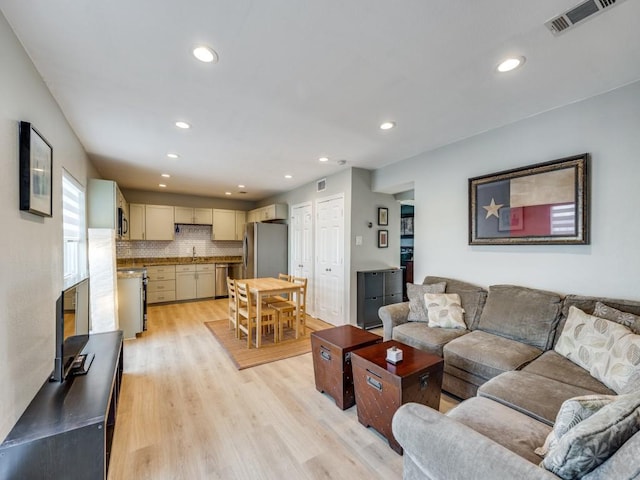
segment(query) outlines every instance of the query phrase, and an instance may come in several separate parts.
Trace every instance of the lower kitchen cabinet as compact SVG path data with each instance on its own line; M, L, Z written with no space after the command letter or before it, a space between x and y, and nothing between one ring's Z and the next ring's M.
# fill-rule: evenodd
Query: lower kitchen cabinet
M147 304L176 301L176 270L175 265L163 265L159 266L147 266L148 281L147 288Z
M176 300L188 300L202 298L213 298L215 295L215 264L195 264L191 265L176 265L176 289L175 294Z

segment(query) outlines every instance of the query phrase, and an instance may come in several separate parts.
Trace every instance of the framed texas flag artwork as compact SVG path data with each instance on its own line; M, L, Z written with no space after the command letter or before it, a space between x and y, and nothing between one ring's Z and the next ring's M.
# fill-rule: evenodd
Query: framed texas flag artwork
M589 186L588 181L589 153L469 179L469 245L539 244L589 244Z

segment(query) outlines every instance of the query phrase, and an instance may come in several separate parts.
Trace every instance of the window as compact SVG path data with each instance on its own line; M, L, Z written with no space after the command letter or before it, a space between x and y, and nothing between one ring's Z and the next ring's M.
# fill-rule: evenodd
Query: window
M63 248L64 270L64 278L78 277L82 278L86 276L87 270L86 214L85 211L85 194L84 187L77 182L68 172L63 169L62 187L63 209Z

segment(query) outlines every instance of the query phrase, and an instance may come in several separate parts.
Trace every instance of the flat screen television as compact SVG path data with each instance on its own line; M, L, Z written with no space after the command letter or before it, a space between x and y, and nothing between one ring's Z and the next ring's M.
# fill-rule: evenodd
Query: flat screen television
M93 354L84 352L83 351L89 339L90 329L89 284L89 279L87 278L71 285L64 290L56 301L56 347L54 369L51 377L51 381L63 382L68 376L87 373L93 360Z

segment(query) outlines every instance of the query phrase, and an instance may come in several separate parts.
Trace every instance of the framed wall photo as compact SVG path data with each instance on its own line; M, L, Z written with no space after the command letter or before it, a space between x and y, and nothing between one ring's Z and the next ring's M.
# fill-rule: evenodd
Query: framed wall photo
M378 248L387 248L388 246L388 230L378 230Z
M388 224L388 208L383 207L379 207L378 210L378 225L381 226L387 226Z
M405 236L412 236L414 233L414 218L413 216L410 216L406 217L401 217L401 235Z
M589 244L589 186L588 181L589 153L469 179L469 245L540 244L554 245L562 244Z
M27 211L34 214L47 217L52 217L52 147L36 129L28 122L20 122L19 129L20 210Z

